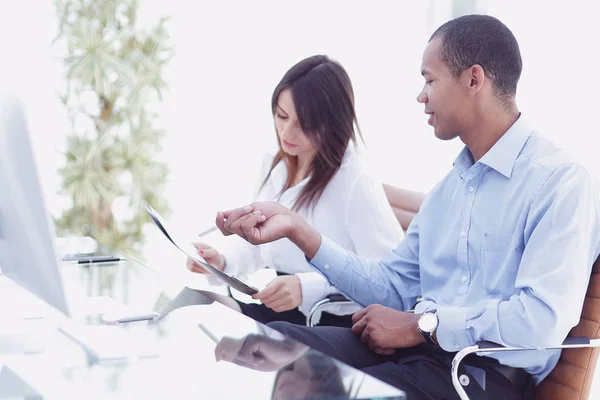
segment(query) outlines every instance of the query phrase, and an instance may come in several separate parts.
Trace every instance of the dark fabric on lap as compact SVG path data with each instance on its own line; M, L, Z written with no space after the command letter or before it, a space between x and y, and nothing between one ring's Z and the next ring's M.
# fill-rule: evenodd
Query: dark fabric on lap
M381 356L370 351L350 329L335 327L319 327L309 328L281 322L274 322L267 325L286 335L394 386L406 392L409 400L416 399L459 399L451 382L451 366L455 353L447 352L440 348L429 344L423 344L412 348L400 349L390 356ZM472 399L484 398L495 399L533 399L533 380L531 376L523 372L524 379L514 384L493 368L500 366L495 359L473 355L466 358L462 364L459 372L468 376L471 383L464 388ZM477 377L486 389L485 394L477 382Z
M266 324L275 321L283 321L298 325L306 325L306 316L296 308L292 310L281 312L275 312L262 304L246 303L236 300L241 308L243 314L261 323ZM323 312L319 324L321 326L331 326L352 327L352 315L346 315L340 316L326 312Z

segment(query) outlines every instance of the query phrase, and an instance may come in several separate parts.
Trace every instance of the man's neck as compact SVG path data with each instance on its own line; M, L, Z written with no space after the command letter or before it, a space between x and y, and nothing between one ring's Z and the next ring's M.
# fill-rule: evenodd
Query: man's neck
M475 123L461 134L460 138L469 149L473 157L473 161L476 162L483 157L519 118L520 114L515 104L508 109L499 106L494 110L489 110L480 113Z

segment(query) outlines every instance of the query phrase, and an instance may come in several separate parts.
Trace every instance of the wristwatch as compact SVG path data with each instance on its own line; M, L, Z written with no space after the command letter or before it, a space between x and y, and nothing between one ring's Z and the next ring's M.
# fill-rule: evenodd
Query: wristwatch
M438 318L435 312L429 311L422 314L417 323L417 327L419 331L428 342L437 346L438 344L435 340L433 336L438 326L439 322Z

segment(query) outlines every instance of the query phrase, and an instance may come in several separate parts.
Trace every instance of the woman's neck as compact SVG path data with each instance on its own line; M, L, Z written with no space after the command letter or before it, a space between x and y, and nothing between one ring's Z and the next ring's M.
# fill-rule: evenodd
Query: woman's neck
M292 186L294 186L300 182L305 179L308 173L312 159L305 157L297 156L297 164L296 173L292 181Z

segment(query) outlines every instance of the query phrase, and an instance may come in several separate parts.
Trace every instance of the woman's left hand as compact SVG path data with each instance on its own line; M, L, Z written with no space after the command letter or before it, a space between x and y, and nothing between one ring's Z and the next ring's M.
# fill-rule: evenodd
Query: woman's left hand
M291 310L299 306L302 302L302 289L300 279L297 275L288 275L286 276L280 276L276 278L264 289L253 295L252 297L261 301L266 306L276 312L281 312Z

